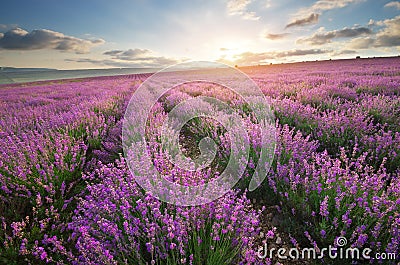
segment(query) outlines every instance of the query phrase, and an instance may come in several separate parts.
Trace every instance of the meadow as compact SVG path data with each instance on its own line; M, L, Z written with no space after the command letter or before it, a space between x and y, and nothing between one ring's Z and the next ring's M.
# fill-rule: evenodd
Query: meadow
M210 180L224 170L232 152L224 127L213 119L201 118L191 120L182 130L180 145L188 157L195 158L199 155L198 144L203 137L213 138L219 147L210 168L190 173L173 166L160 146L160 128L167 115L179 102L202 95L211 96L225 101L246 117L246 130L249 134L250 156L242 177L235 188L213 202L198 206L178 206L157 200L136 183L124 157L121 136L125 111L132 94L151 74L144 74L0 85L0 264L277 264L293 264L291 260L257 257L259 247L266 243L276 247L282 245L295 248L313 247L318 250L331 244L337 246L338 237L346 237L348 247L372 249L371 260L335 260L325 256L321 259L297 261L297 264L361 264L369 263L398 264L400 251L400 57L295 63L239 68L257 84L268 99L275 117L276 137L275 155L265 179L259 188L251 192L246 190L260 153L260 141L258 125L247 111L245 103L223 89L196 84L178 87L161 98L152 109L146 131L146 139L156 167L170 181L189 185ZM378 258L375 253L395 253L397 259Z

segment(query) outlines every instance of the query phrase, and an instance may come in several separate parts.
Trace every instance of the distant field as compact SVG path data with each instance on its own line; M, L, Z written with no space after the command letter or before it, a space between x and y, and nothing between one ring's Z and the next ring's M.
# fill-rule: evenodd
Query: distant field
M34 68L30 69L8 68L0 68L0 84L6 84L19 83L40 81L53 80L95 77L108 76L125 75L134 74L149 73L154 72L160 70L157 68L124 68L102 69L93 69L71 70L42 69L36 69Z
M138 186L123 157L121 134L125 110L132 93L152 74L138 74L93 78L0 85L0 260L0 264L274 264L292 264L294 259L258 258L257 253L260 246L295 248L313 247L317 250L337 243L338 236L346 238L346 247L372 249L370 263L397 264L400 258L400 57L312 62L239 68L254 80L268 99L276 119L277 141L274 160L265 180L253 193L245 190L256 165L260 151L259 126L246 111L246 105L224 90L196 85L184 85L173 90L155 104L149 116L146 139L157 169L173 182L188 183L211 179L224 170L230 155L229 133L213 120L199 119L189 122L182 131L180 143L187 156L194 159L199 155L198 145L202 137L212 137L219 147L211 168L194 173L181 171L169 162L160 145L160 128L170 110L184 100L203 95L224 99L247 119L246 129L249 133L250 153L248 166L235 189L212 203L193 207L180 207L158 201ZM351 260L332 259L325 255L323 264L350 264ZM299 264L320 264L322 259L295 261ZM366 260L357 260L362 265Z

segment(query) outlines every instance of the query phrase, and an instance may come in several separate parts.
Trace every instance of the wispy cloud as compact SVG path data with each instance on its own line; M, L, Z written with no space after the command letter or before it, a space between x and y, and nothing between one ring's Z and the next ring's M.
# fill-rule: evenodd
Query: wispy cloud
M287 33L281 33L277 34L267 33L265 36L265 38L272 40L278 40L283 39L289 35L291 34Z
M319 49L293 49L295 50L284 51L274 52L268 53L270 57L268 58L279 58L297 56L311 55L320 54L324 54L331 51Z
M109 55L114 56L122 53L124 51L122 50L109 50L111 51L107 51L102 54L107 55Z
M16 24L0 24L0 32L3 33L12 29L18 28L18 25Z
M280 51L274 51L257 53L249 52L242 53L234 56L234 60L228 60L223 57L220 58L219 61L230 64L247 65L255 65L260 63L264 63L266 60L277 59L283 59L291 57L311 55L326 54L331 53L333 50L315 49L292 49L294 50Z
M390 2L384 5L384 7L389 8L396 8L394 9L400 10L400 2L398 1L394 1Z
M319 0L309 7L300 9L299 14L302 15L312 13L321 13L325 11L341 8L343 8L351 4L362 2L366 1L364 0Z
M296 19L288 24L287 24L285 28L287 28L299 26L304 26L308 25L315 24L317 23L319 18L319 14L313 13L310 14L310 15L304 18L298 19Z
M105 59L92 59L88 58L70 59L66 59L67 62L90 63L96 65L102 66L121 67L152 67L156 68L163 67L178 63L180 60L172 58L161 56L156 56L152 50L135 48L136 49L120 50L114 50L106 51L102 54L110 57Z
M258 20L261 18L257 16L255 12L248 11L248 6L251 4L252 0L229 0L227 3L227 9L228 15L238 15L242 17L243 19L252 20Z
M366 1L364 0L317 0L314 4L310 6L305 8L301 8L294 16L293 21L286 25L286 28L297 26L304 26L318 23L319 16L326 11L345 7L351 4Z
M113 56L114 59L122 60L127 61L143 60L147 60L150 58L154 58L156 57L152 56L152 51L151 51L147 49L141 49L135 48L137 49L129 49L124 51L122 50L113 50L104 52L103 54Z
M303 44L316 45L323 45L329 43L334 39L339 38L350 38L357 37L363 35L369 35L373 34L372 30L370 28L364 27L356 27L352 28L344 28L340 30L335 30L326 32L318 33L313 34L311 37L298 39L297 43Z
M62 33L44 29L39 29L29 32L20 28L16 28L7 31L3 34L0 35L0 49L17 50L28 50L51 49L70 52L74 52L78 54L88 53L92 47L102 44L106 41L99 39L82 39L65 35Z

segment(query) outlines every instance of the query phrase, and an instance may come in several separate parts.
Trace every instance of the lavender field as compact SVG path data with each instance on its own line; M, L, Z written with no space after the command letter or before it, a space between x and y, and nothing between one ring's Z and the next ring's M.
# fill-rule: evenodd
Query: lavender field
M122 127L125 111L132 94L151 74L146 74L37 82L0 86L0 264L277 264L366 264L399 264L400 249L400 57L386 58L328 61L248 67L240 69L256 82L270 102L276 125L276 146L274 159L264 182L252 192L246 190L260 153L259 125L248 115L246 126L250 141L250 158L242 178L233 190L213 202L198 206L177 206L160 201L142 189L135 181L124 158L122 142ZM231 152L225 129L211 119L195 119L182 130L181 144L187 157L197 157L199 140L206 136L213 138L219 147L211 167L191 174L173 167L160 147L159 129L169 111L181 101L201 95L211 96L223 100L246 115L246 104L223 89L214 89L196 84L189 84L169 92L153 107L146 130L149 151L156 167L168 179L188 185L212 179L224 170ZM326 256L313 259L283 259L277 256L260 258L258 249L266 244L275 248L315 248L318 257L321 249L331 244L337 247L338 237L347 238L346 247L371 249L370 259L333 259Z

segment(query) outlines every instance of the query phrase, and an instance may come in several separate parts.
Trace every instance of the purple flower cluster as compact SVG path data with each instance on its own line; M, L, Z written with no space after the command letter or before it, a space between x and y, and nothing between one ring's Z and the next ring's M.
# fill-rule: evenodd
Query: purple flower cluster
M254 242L256 236L259 232L259 212L253 210L246 196L231 192L216 201L206 205L189 207L179 207L159 201L145 192L136 184L135 179L129 171L123 159L116 161L118 166L110 165L101 165L89 175L85 175L84 179L96 182L87 186L89 193L79 203L72 221L68 228L73 230L72 239L76 241L76 248L80 255L74 260L74 264L117 264L121 263L138 264L144 261L151 263L165 261L173 259L180 264L187 264L192 254L197 258L196 262L206 262L217 251L228 251L218 247L227 244L229 251L238 252L233 260L238 263L252 263L256 258ZM202 253L197 256L197 249L201 249Z
M95 161L102 158L97 154L107 149L109 157L114 154L110 152L121 150L107 144L113 139L115 145L119 145L117 139L118 121L122 116L127 97L137 86L132 85L132 81L147 77L139 75L118 80L105 78L83 80L79 82L63 81L47 82L40 85L35 83L18 86L12 85L3 87L0 91L0 216L1 223L0 238L2 243L1 256L10 262L38 262L61 263L73 257L72 250L66 247L68 238L67 226L79 196L85 189L81 173L88 170ZM110 89L110 84L117 86L116 90Z
M277 195L287 216L295 216L303 226L309 227L304 242L331 244L338 235L346 236L353 246L370 247L376 251L384 251L397 253L400 246L398 218L400 197L399 182L400 169L399 110L400 81L398 59L369 60L373 64L366 69L356 61L342 62L339 71L334 66L340 62L326 62L319 64L320 68L317 72L310 67L305 77L300 70L285 74L285 79L277 78L275 74L265 75L272 82L268 84L258 76L260 85L266 94L271 96L278 122L279 139L276 154L276 162L270 172L265 188ZM380 64L380 74L376 75L376 66Z

